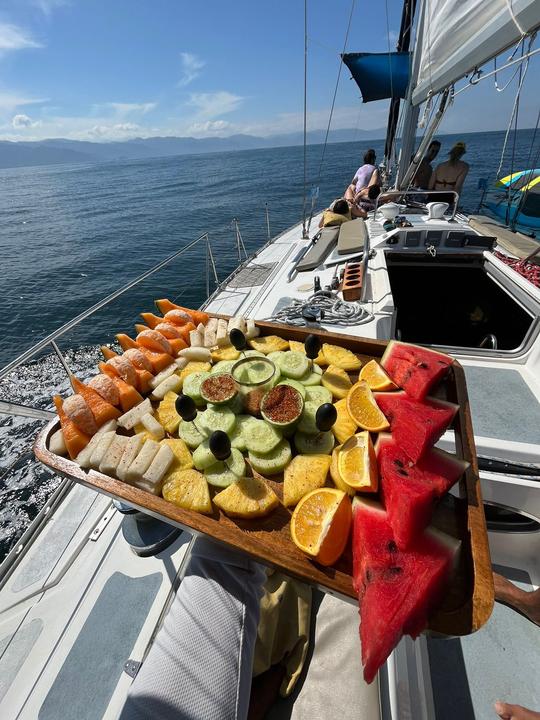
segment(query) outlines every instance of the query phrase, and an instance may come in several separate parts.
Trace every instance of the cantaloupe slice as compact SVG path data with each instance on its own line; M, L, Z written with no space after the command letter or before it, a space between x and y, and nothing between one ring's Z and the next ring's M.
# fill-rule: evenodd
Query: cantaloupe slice
M151 363L153 372L157 374L170 365L173 361L173 357L166 353L153 351L141 345L124 333L118 333L116 337L121 347L125 351L131 348L139 349L148 359Z
M67 417L63 410L63 399L59 396L54 396L53 399L60 422L65 444L71 459L76 458L79 453L84 449L90 440L90 437L78 429L74 423Z
M121 415L120 411L111 404L102 398L95 390L81 382L79 379L72 375L71 382L74 392L82 396L87 403L96 421L97 426L100 427L109 420L116 419Z
M136 378L136 389L142 393L148 393L151 388L150 384L154 377L152 373L147 370L136 367L128 357L124 358L128 361L135 372ZM101 352L106 360L110 360L116 357L125 357L117 354L117 353L106 346L101 346ZM120 373L116 372L117 376L127 381L127 378L121 376ZM116 367L112 366L114 371L116 371Z
M108 360L118 355L117 354L117 353L110 348L106 346L101 346L100 349L103 356L105 360Z
M143 401L143 398L135 388L129 385L115 374L113 369L105 363L101 362L99 366L100 371L109 376L118 389L120 396L120 404L123 411L126 412L133 407Z
M175 309L179 309L191 315L196 326L200 323L206 324L209 319L209 315L204 312L184 307L171 302L167 299L161 299L154 302L159 311L164 315L169 311Z
M177 356L180 351L190 346L189 337L189 332L195 329L194 323L187 323L184 327L177 327L181 337L177 338L168 338L158 330L154 331L161 334L171 347L174 355ZM149 330L150 328L141 324L135 324L135 330L139 334L146 330Z

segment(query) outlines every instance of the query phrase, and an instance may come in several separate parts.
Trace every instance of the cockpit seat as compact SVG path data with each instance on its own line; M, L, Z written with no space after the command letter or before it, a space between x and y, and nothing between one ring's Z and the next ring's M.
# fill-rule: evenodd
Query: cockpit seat
M338 244L337 251L339 255L346 255L363 250L368 232L365 222L362 218L358 218L344 223L340 226L339 231Z
M319 231L319 237L303 258L297 263L296 268L297 272L310 271L320 266L332 250L337 242L338 236L340 229L336 226L332 226L323 228Z

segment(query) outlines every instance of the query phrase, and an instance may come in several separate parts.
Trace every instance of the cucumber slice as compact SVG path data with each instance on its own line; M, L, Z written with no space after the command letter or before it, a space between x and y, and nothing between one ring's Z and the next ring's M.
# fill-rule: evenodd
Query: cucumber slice
M277 365L279 366L280 360L280 358L284 355L284 351L274 351L269 353L266 357Z
M192 373L186 377L185 377L182 389L183 394L187 395L193 399L196 405L200 406L205 404L200 392L200 387L202 383L210 374L209 372L201 371Z
M316 418L316 414L319 406L318 402L310 401L306 401L304 405L304 409L298 425L298 431L308 434L317 434L320 432L317 427L315 422Z
M306 389L304 385L298 381L290 378L286 378L280 381L276 384L287 384L298 390L304 400L306 397Z
M208 483L217 487L226 487L236 481L245 474L245 461L240 451L234 448L231 451L231 456L224 462L215 462L203 472Z
M287 351L282 353L282 354L278 361L281 372L284 376L298 380L310 370L310 362L306 355L297 351Z
M209 440L207 438L193 451L193 464L197 470L205 470L216 463L216 459L209 447Z
M315 386L321 384L322 370L317 364L313 364L311 369L307 369L309 370L298 380L306 386Z
M333 403L331 392L326 388L322 386L310 386L306 388L306 397L307 401L314 402L319 406L326 403Z
M262 454L267 453L274 449L282 439L281 433L263 420L254 419L246 428L245 437L246 446L249 451Z
M238 415L243 413L244 407L243 397L240 393L236 393L238 394L230 401L224 404L223 407L230 409L234 414L238 416ZM211 407L211 405L208 406Z
M228 434L232 432L235 426L236 418L234 414L229 408L222 406L211 406L200 414L200 421L197 423L202 431L206 431L209 435L216 430L221 430Z
M247 349L249 350L242 351L244 356L256 356L265 357L264 353L261 352L253 349Z
M211 368L210 374L221 373L230 373L234 364L238 361L234 360L223 360L218 362Z
M247 450L245 438L245 433L250 431L248 427L250 423L256 420L253 416L247 415L237 415L235 427L230 435L231 446L241 451L245 451Z
M301 454L331 454L334 447L335 438L332 432L328 431L329 432L320 432L316 434L308 434L301 432L297 432L294 437L294 440L297 451Z
M189 422L181 420L178 429L178 437L184 441L189 448L193 449L198 447L207 437L201 433L198 428L203 429L201 422L200 423L202 413L199 412L195 422L197 423L198 429L195 425L194 422L190 421Z
M283 471L292 458L292 454L290 445L288 441L283 438L273 450L265 454L260 454L250 451L249 454L249 460L253 468L257 471L266 476L275 475Z

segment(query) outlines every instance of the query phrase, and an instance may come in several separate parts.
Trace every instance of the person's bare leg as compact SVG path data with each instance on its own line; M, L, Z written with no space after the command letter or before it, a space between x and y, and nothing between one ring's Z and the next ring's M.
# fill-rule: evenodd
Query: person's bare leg
M354 218L366 218L367 216L367 212L361 208L360 208L353 204L353 205L350 206L351 216Z
M502 720L540 720L540 713L538 712L532 711L521 706L498 701L494 706L495 711Z
M350 184L347 188L344 195L344 199L348 201L349 203L353 203L354 201L355 193L355 189L354 185Z
M494 586L495 590L495 599L500 601L518 610L531 620L535 624L540 625L540 589L529 592L522 590L504 577L496 573L493 573Z

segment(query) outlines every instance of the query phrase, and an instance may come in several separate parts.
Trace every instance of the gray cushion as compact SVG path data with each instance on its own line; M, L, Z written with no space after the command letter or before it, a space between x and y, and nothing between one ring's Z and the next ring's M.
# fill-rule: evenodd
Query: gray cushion
M320 265L332 250L337 241L340 228L333 226L324 228L320 232L320 236L314 245L299 262L296 267L297 272L308 271L315 269Z
M362 218L358 218L344 223L340 226L337 251L339 255L343 255L361 251L364 247L367 236L367 228Z
M533 253L540 251L540 246L538 242L531 239L521 233L515 233L489 217L481 215L474 215L469 217L469 225L483 235L490 235L496 237L498 244L514 256L520 259L526 258ZM536 257L530 258L532 262L540 263L540 258L537 254Z

